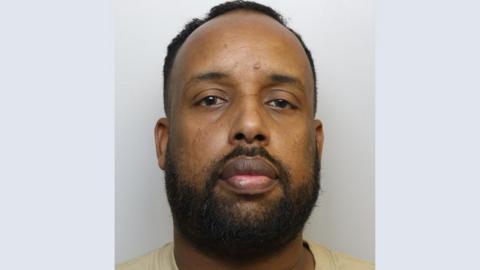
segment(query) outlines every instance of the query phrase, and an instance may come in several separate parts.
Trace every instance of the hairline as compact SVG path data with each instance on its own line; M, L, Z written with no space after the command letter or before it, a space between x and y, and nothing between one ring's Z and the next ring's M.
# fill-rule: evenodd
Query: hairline
M172 96L170 90L171 86L171 82L170 78L177 59L177 56L184 46L184 45L193 34L200 28L209 22L215 19L232 13L241 12L245 12L256 13L267 17L273 20L278 23L282 27L288 30L295 38L300 44L304 52L312 74L313 82L313 113L316 114L316 99L315 101L317 95L315 70L313 60L311 54L303 41L298 33L289 27L288 27L286 22L280 14L274 10L277 15L279 15L279 19L273 16L264 12L246 7L240 7L235 9L227 11L219 15L211 17L211 11L205 18L201 19L195 18L188 22L187 25L194 22L196 19L201 24L188 34L176 51L172 58L171 66L167 75L164 79L165 80L164 87L164 91L168 92L163 96L167 96L168 100L164 100L165 113L168 117L172 108L171 104L171 100Z

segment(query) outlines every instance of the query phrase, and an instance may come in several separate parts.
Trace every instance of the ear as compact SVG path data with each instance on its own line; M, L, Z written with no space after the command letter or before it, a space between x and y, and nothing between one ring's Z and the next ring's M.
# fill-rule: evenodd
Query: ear
M315 119L314 122L315 134L316 138L316 142L318 151L319 158L321 161L323 150L324 138L323 125L321 121L317 119Z
M156 151L158 163L159 167L163 170L165 169L166 156L169 130L169 122L167 118L162 118L158 120L156 124L154 133L156 146Z

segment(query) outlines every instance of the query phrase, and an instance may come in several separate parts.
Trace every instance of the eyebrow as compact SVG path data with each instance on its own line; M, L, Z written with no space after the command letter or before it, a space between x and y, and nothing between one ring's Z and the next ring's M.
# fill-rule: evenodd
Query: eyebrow
M225 73L221 72L205 72L207 73L202 73L194 76L190 79L188 83L199 81L208 81L222 79L227 77L229 76Z
M276 83L290 84L296 86L304 92L305 88L302 82L299 78L290 75L275 73L268 76L271 82ZM210 71L212 72L207 72L198 74L193 76L185 85L189 85L192 83L206 81L213 81L231 77L226 73L214 71Z
M304 91L305 88L301 80L300 79L293 76L281 74L273 74L269 76L270 80L275 83L283 83L295 85L303 91Z

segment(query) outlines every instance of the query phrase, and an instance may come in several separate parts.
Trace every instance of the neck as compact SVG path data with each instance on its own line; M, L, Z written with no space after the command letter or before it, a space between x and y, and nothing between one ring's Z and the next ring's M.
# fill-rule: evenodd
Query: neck
M314 270L314 260L312 255L308 249L304 247L302 234L300 234L290 242L273 254L258 258L245 260L241 262L223 257L212 255L198 249L174 227L174 253L177 266L181 270L199 270L203 269L218 270L231 270L229 269L248 270L252 269L259 270L275 269L284 270Z

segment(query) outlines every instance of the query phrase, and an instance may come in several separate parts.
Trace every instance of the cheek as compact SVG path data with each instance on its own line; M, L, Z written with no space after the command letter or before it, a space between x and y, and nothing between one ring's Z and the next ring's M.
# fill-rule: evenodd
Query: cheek
M212 164L212 162L222 157L221 154L226 142L225 135L212 127L206 128L193 125L177 125L179 126L175 133L178 134L174 136L175 144L176 158L181 175L183 176L191 181L199 182L204 180L207 175L207 171Z
M204 128L196 128L192 134L193 138L192 138L186 143L191 150L191 155L192 159L196 159L205 161L210 162L216 159L220 158L219 153L221 153L227 141L223 133L211 127L207 128L203 127Z
M315 149L315 145L311 135L306 128L305 130L298 130L295 132L283 133L288 135L277 138L276 148L278 157L288 168L290 171L292 179L292 184L296 186L300 185L302 181L311 177L313 162L313 154Z

